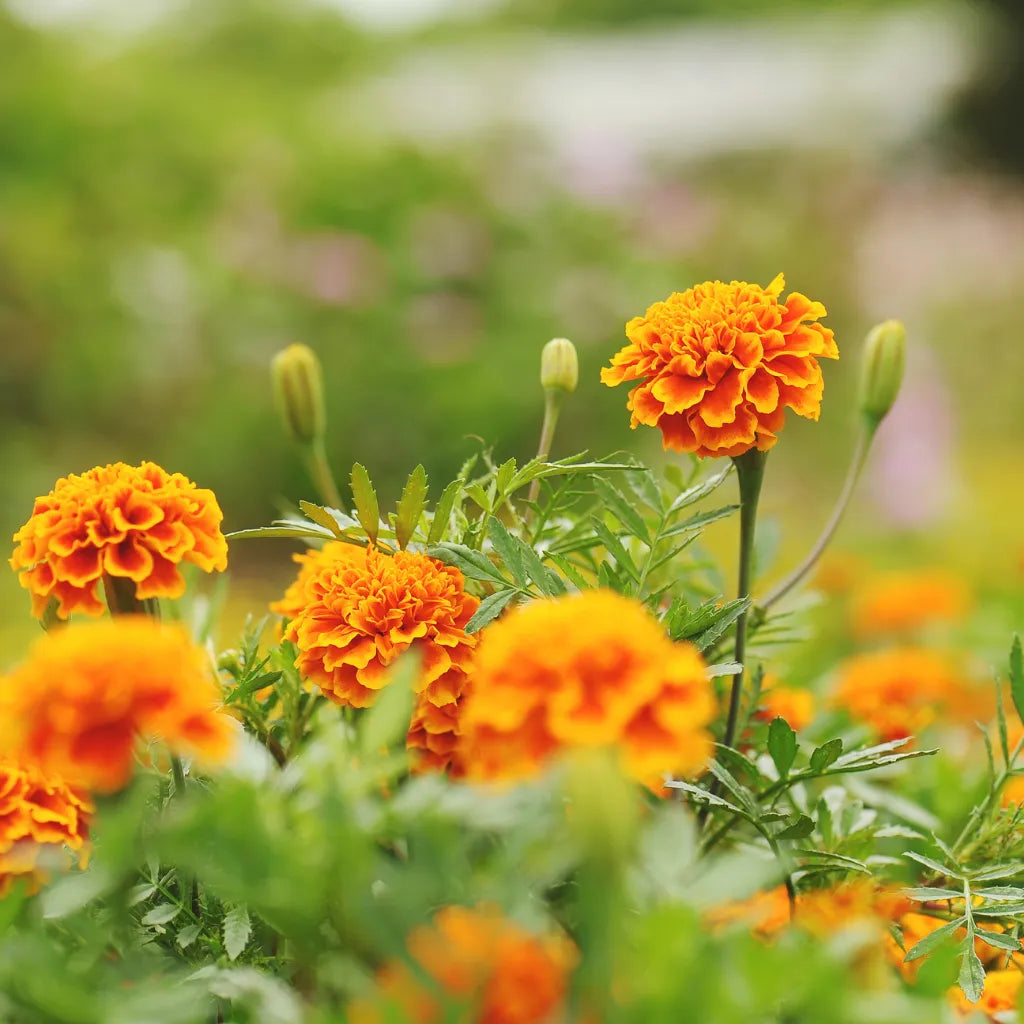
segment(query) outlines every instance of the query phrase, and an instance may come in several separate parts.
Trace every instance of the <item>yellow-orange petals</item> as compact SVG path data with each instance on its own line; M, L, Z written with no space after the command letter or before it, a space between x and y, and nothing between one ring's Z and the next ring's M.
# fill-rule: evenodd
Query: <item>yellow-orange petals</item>
M815 322L827 314L824 306L796 292L779 302L786 281L781 273L765 288L744 282L705 282L650 306L644 315L630 320L625 327L629 342L601 372L602 382L611 387L626 381L642 381L628 394L632 428L642 424L660 427L664 448L706 456L737 456L753 448L766 451L775 444L788 407L803 418L818 419L824 384L818 358L839 358L832 331Z
M997 1020L996 1015L1016 1010L1021 986L1024 976L1018 968L1011 968L1000 970L990 971L986 974L983 994L978 1003L971 1003L958 986L951 987L948 994L951 1003L964 1016L980 1013L987 1015L991 1020Z
M893 633L910 632L932 623L962 621L971 608L973 600L970 588L960 576L941 569L880 573L860 587L853 595L851 611L853 628L858 635L865 636Z
M67 785L62 779L4 757L0 761L0 897L5 896L19 878L27 879L30 889L34 890L45 876L45 870L55 854L60 858L70 852L80 853L88 841L89 825L94 808L86 792Z
M37 641L26 661L0 684L0 745L19 759L93 790L114 791L130 780L136 739L161 740L173 751L215 763L228 755L236 729L231 718L215 709L220 695L205 655L179 626L163 625L143 616L124 616L99 623L55 631Z
M425 555L402 551L392 554L333 541L320 550L295 556L301 567L298 577L272 609L289 619L284 635L298 647L297 668L335 703L359 708L371 706L388 680L388 667L410 647L421 655L422 667L416 684L417 698L408 746L418 752L418 767L444 767L450 761L456 738L458 702L466 683L477 638L464 630L479 605L478 599L465 593L461 572Z
M537 601L516 609L486 630L477 654L472 687L463 716L463 754L467 776L478 779L513 780L537 774L547 760L570 748L617 748L627 773L647 784L667 773L694 775L705 766L713 750L708 727L716 708L703 661L694 646L670 641L657 621L639 603L608 590L595 590L552 600Z
M97 589L104 575L132 580L137 600L182 596L185 584L177 566L183 561L194 563L206 572L226 569L228 548L220 526L223 516L212 490L201 489L181 474L170 474L150 461L136 467L118 463L60 479L49 494L36 500L31 517L13 537L17 545L9 564L20 573L20 584L31 592L33 614L41 618L51 597L58 599L57 614L64 619L75 612L98 616L105 610Z
M419 976L399 960L386 964L378 974L378 998L357 1003L349 1012L352 1024L379 1024L392 1019L384 1009L388 1005L403 1009L406 1019L421 1024L440 1024L446 1018L442 1000L456 1002L469 1011L457 1018L466 1024L551 1024L562 1019L568 976L576 961L575 949L565 938L536 936L502 916L496 909L449 906L437 912L432 926L418 928L410 934L407 944L410 955L426 977Z
M885 742L917 735L946 712L963 707L965 697L969 692L969 685L949 658L937 652L912 648L901 648L857 655L847 660L840 668L834 703L846 709L852 717L866 724Z
M799 731L805 728L813 719L815 712L815 696L808 690L770 684L761 694L760 705L754 716L757 720L769 723L776 717L784 718L793 730Z

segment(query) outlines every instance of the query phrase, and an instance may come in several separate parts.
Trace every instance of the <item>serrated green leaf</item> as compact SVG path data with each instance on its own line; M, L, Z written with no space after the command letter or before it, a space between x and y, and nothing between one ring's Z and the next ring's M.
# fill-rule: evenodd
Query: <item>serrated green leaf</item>
M453 509L464 487L464 481L459 478L449 483L445 488L435 508L431 525L426 541L427 545L433 545L440 542L449 524L449 520Z
M449 543L443 543L427 549L428 555L459 569L466 578L498 585L503 589L509 587L509 582L486 554L464 545Z
M908 963L927 955L955 935L956 932L966 924L967 920L966 915L945 924L927 935L907 952L903 962Z
M1024 873L1024 862L1014 861L993 865L989 865L979 870L970 872L969 876L972 882L980 882L996 880L1013 876Z
M375 544L379 530L379 506L377 496L366 468L359 463L355 463L352 468L350 476L350 485L358 519L371 543Z
M413 536L426 505L428 490L428 479L424 468L421 463L410 473L397 506L395 525L395 537L399 548L404 550Z
M816 748L810 755L810 769L815 772L823 771L838 760L842 754L843 748L843 742L841 738L834 738Z
M976 952L970 935L964 941L961 959L961 967L958 978L958 983L968 1001L975 1003L981 999L984 990L985 974L984 968Z
M259 690L276 683L282 676L282 672L276 671L258 674L238 685L228 693L225 699L225 704L232 704Z
M989 945L1001 949L1016 952L1021 951L1021 944L1019 938L1008 934L993 932L975 928L974 932L975 936L981 939Z
M182 912L182 907L176 904L168 903L162 903L150 909L141 919L142 924L151 926L158 925L164 925L174 920Z
M201 932L201 924L195 923L186 926L179 931L175 941L179 948L185 949L194 942Z
M708 767L709 772L718 780L741 805L752 819L756 820L758 809L756 800L750 790L739 782L724 765L717 761L713 760Z
M960 878L964 877L957 869L946 866L926 856L910 851L905 851L903 856L913 860L939 875L945 877Z
M768 747L769 753L779 773L780 778L785 779L794 761L798 747L796 734L787 721L781 717L776 717L770 722L768 737Z
M921 902L928 902L936 900L963 899L964 895L962 891L938 887L913 887L904 889L900 891L910 899Z
M869 875L873 874L870 868L863 862L854 858L826 851L807 848L801 848L796 851L802 858L811 859L843 869L855 871Z
M225 535L228 540L241 539L277 539L314 540L329 540L335 537L334 533L325 529L316 527L312 524L304 525L292 524L246 529L231 532Z
M230 960L236 960L244 950L249 940L252 929L247 908L242 903L229 909L224 920L223 929L225 950Z
M670 780L664 783L665 788L678 789L689 794L702 802L715 806L725 808L745 818L749 818L747 812L721 797L697 786L680 780Z
M1024 654L1020 634L1015 634L1011 647L1009 659L1009 678L1012 700L1020 720L1024 724Z
M615 558L618 567L623 570L635 581L639 580L640 574L632 559L627 552L620 539L616 536L612 532L601 519L596 516L592 516L590 521L595 533L599 538L610 555Z
M669 507L669 512L674 513L700 500L721 485L733 470L730 463L726 468L684 491L675 498Z
M651 540L647 525L641 515L612 483L597 477L594 481L594 489L601 502L602 507L613 515L634 536L640 539L646 546L651 547Z
M333 516L323 507L307 501L299 500L299 506L301 510L309 519L330 532L333 536L338 537L342 536L343 531Z
M663 538L667 539L681 534L699 530L711 523L731 515L739 509L739 505L733 504L696 514L666 530L662 534Z
M1024 902L1024 888L1012 886L999 886L972 890L974 894L989 900L1002 901L1020 901Z
M515 458L510 458L499 467L495 475L495 481L497 493L500 499L507 496L509 486L513 479L516 473L517 462Z
M547 556L569 580L573 584L580 590L585 590L591 588L593 584L589 583L579 570L563 555L559 554L555 554L549 551Z
M1015 916L1024 913L1024 901L1017 903L999 903L974 908L972 912L977 917L1006 917Z
M818 829L825 847L832 847L834 839L834 821L831 806L823 794L818 800L816 806L816 814Z
M698 636L691 639L702 653L708 650L720 640L745 610L749 608L751 603L750 598L744 598L731 601L721 609L720 613L711 626Z
M797 840L806 838L811 835L814 830L814 821L807 815L800 814L795 821L774 835L776 840Z
M512 589L499 590L483 599L476 611L465 627L465 632L469 634L475 633L497 618L510 602L518 596L516 590Z
M496 516L488 516L486 523L486 531L495 552L512 577L518 587L523 588L527 586L527 573L521 549L516 543L516 539L510 534L504 524Z

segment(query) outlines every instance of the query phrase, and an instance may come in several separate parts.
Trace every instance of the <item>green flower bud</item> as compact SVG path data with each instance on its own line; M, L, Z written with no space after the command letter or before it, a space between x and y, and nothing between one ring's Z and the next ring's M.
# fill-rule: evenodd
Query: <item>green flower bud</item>
M554 338L546 344L542 352L540 378L541 385L546 390L555 389L570 393L575 392L578 381L578 361L576 349L572 342L565 338Z
M271 369L276 403L286 430L292 438L300 442L310 443L323 437L326 427L326 419L321 365L314 351L304 344L292 344L277 354L272 361Z
M862 357L859 400L860 411L873 427L877 427L889 412L899 392L904 372L906 353L906 332L903 324L896 320L889 320L876 325L867 336Z

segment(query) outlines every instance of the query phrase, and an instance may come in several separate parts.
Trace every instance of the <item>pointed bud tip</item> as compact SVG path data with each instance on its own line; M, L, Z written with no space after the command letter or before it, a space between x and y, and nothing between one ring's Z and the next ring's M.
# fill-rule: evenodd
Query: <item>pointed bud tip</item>
M866 337L862 358L859 403L860 411L873 427L877 427L890 411L898 395L903 378L906 358L906 333L904 325L899 320L887 320L873 327Z
M565 338L555 338L548 342L542 350L541 360L540 383L545 390L556 389L571 393L575 391L578 383L578 359L576 349L572 342Z
M286 430L291 437L300 442L309 443L323 437L326 429L326 418L321 364L315 352L306 345L295 343L277 353L270 364L276 404Z

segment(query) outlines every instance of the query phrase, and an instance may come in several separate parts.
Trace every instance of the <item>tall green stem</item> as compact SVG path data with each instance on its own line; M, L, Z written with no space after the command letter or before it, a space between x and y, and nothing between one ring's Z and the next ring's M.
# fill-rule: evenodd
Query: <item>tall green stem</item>
M820 558L833 536L851 499L867 458L877 425L870 425L866 423L858 435L854 454L840 495L829 520L814 546L801 564L771 591L758 605L758 612L760 616L805 578Z
M750 597L757 510L764 474L766 454L754 449L732 459L737 469L740 498L740 541L737 594L740 599ZM735 660L742 666L732 679L728 716L723 739L724 745L730 747L734 745L739 716L745 670L743 666L745 654L749 613L745 611L737 618L736 629Z
M536 458L546 460L549 456L563 400L566 393L563 388L545 387L545 409L540 438ZM539 478L532 482L528 495L528 502L532 504L536 502L539 492L541 482ZM526 519L530 519L528 510Z
M304 454L307 469L317 491L321 501L331 508L341 508L341 497L329 465L323 438L318 436L304 446Z

